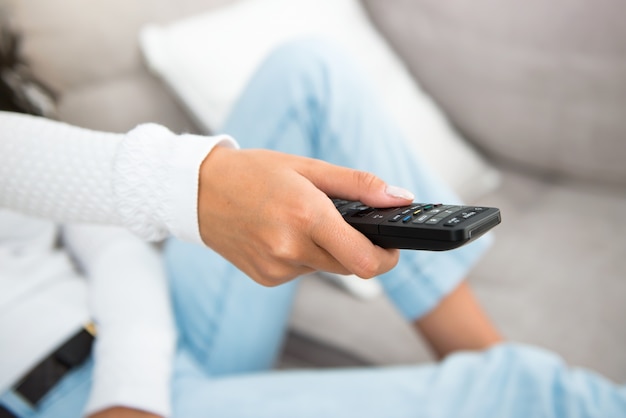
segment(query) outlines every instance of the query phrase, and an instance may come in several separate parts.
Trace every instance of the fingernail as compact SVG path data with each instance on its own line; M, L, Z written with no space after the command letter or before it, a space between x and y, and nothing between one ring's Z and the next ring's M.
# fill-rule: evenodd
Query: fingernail
M393 197L398 198L409 200L413 200L414 198L414 194L407 190L396 186L392 186L388 185L385 190L386 194L387 194Z

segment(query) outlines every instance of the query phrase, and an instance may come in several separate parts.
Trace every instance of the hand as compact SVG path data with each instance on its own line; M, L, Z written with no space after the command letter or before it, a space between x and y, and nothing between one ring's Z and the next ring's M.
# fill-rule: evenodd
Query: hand
M398 260L399 250L383 249L372 244L368 239L345 222L328 196L357 200L372 206L383 207L406 205L412 201L413 195L401 189L387 186L383 181L372 174L336 166L317 160L264 150L238 150L216 146L201 165L198 210L201 236L205 244L223 256L260 284L271 286L282 284L300 275L318 270L346 274L355 274L363 278L370 278L393 268Z
M92 414L87 418L161 418L160 416L148 412L142 411L135 409L123 407L112 407L98 412L94 414Z

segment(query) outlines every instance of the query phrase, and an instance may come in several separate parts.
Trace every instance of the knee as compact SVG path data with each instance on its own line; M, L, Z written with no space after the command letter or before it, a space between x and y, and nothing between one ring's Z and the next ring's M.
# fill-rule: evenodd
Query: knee
M567 374L568 367L564 360L556 354L540 348L522 345L507 343L494 348L486 357L486 362L492 367L494 372L499 374L509 381L516 382L521 387L531 387L539 390L539 393L544 392L549 393L554 386L559 384L558 379Z
M328 39L323 37L304 37L287 41L280 44L272 50L271 56L296 63L301 62L305 64L309 64L313 62L333 63L339 57L346 54L346 51L340 46Z
M345 77L354 72L354 63L350 61L349 53L339 46L327 39L319 37L304 38L288 41L274 48L267 57L263 65L275 73L287 78L298 78L315 79L332 77L339 78Z

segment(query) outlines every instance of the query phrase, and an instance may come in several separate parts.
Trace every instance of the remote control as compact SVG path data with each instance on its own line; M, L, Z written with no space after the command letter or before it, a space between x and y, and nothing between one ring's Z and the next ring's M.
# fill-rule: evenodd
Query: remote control
M366 236L375 244L385 248L440 251L454 249L474 240L501 222L501 214L498 208L460 205L414 203L408 206L380 209L370 207L359 202L339 199L333 199L333 203L347 222Z

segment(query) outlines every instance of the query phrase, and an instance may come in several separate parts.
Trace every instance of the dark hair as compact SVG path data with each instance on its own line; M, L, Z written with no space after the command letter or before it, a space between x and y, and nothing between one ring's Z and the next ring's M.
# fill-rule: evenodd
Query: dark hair
M55 95L52 90L34 77L27 64L20 56L20 37L12 31L8 23L3 18L0 22L0 110L17 112L49 117L55 117Z

